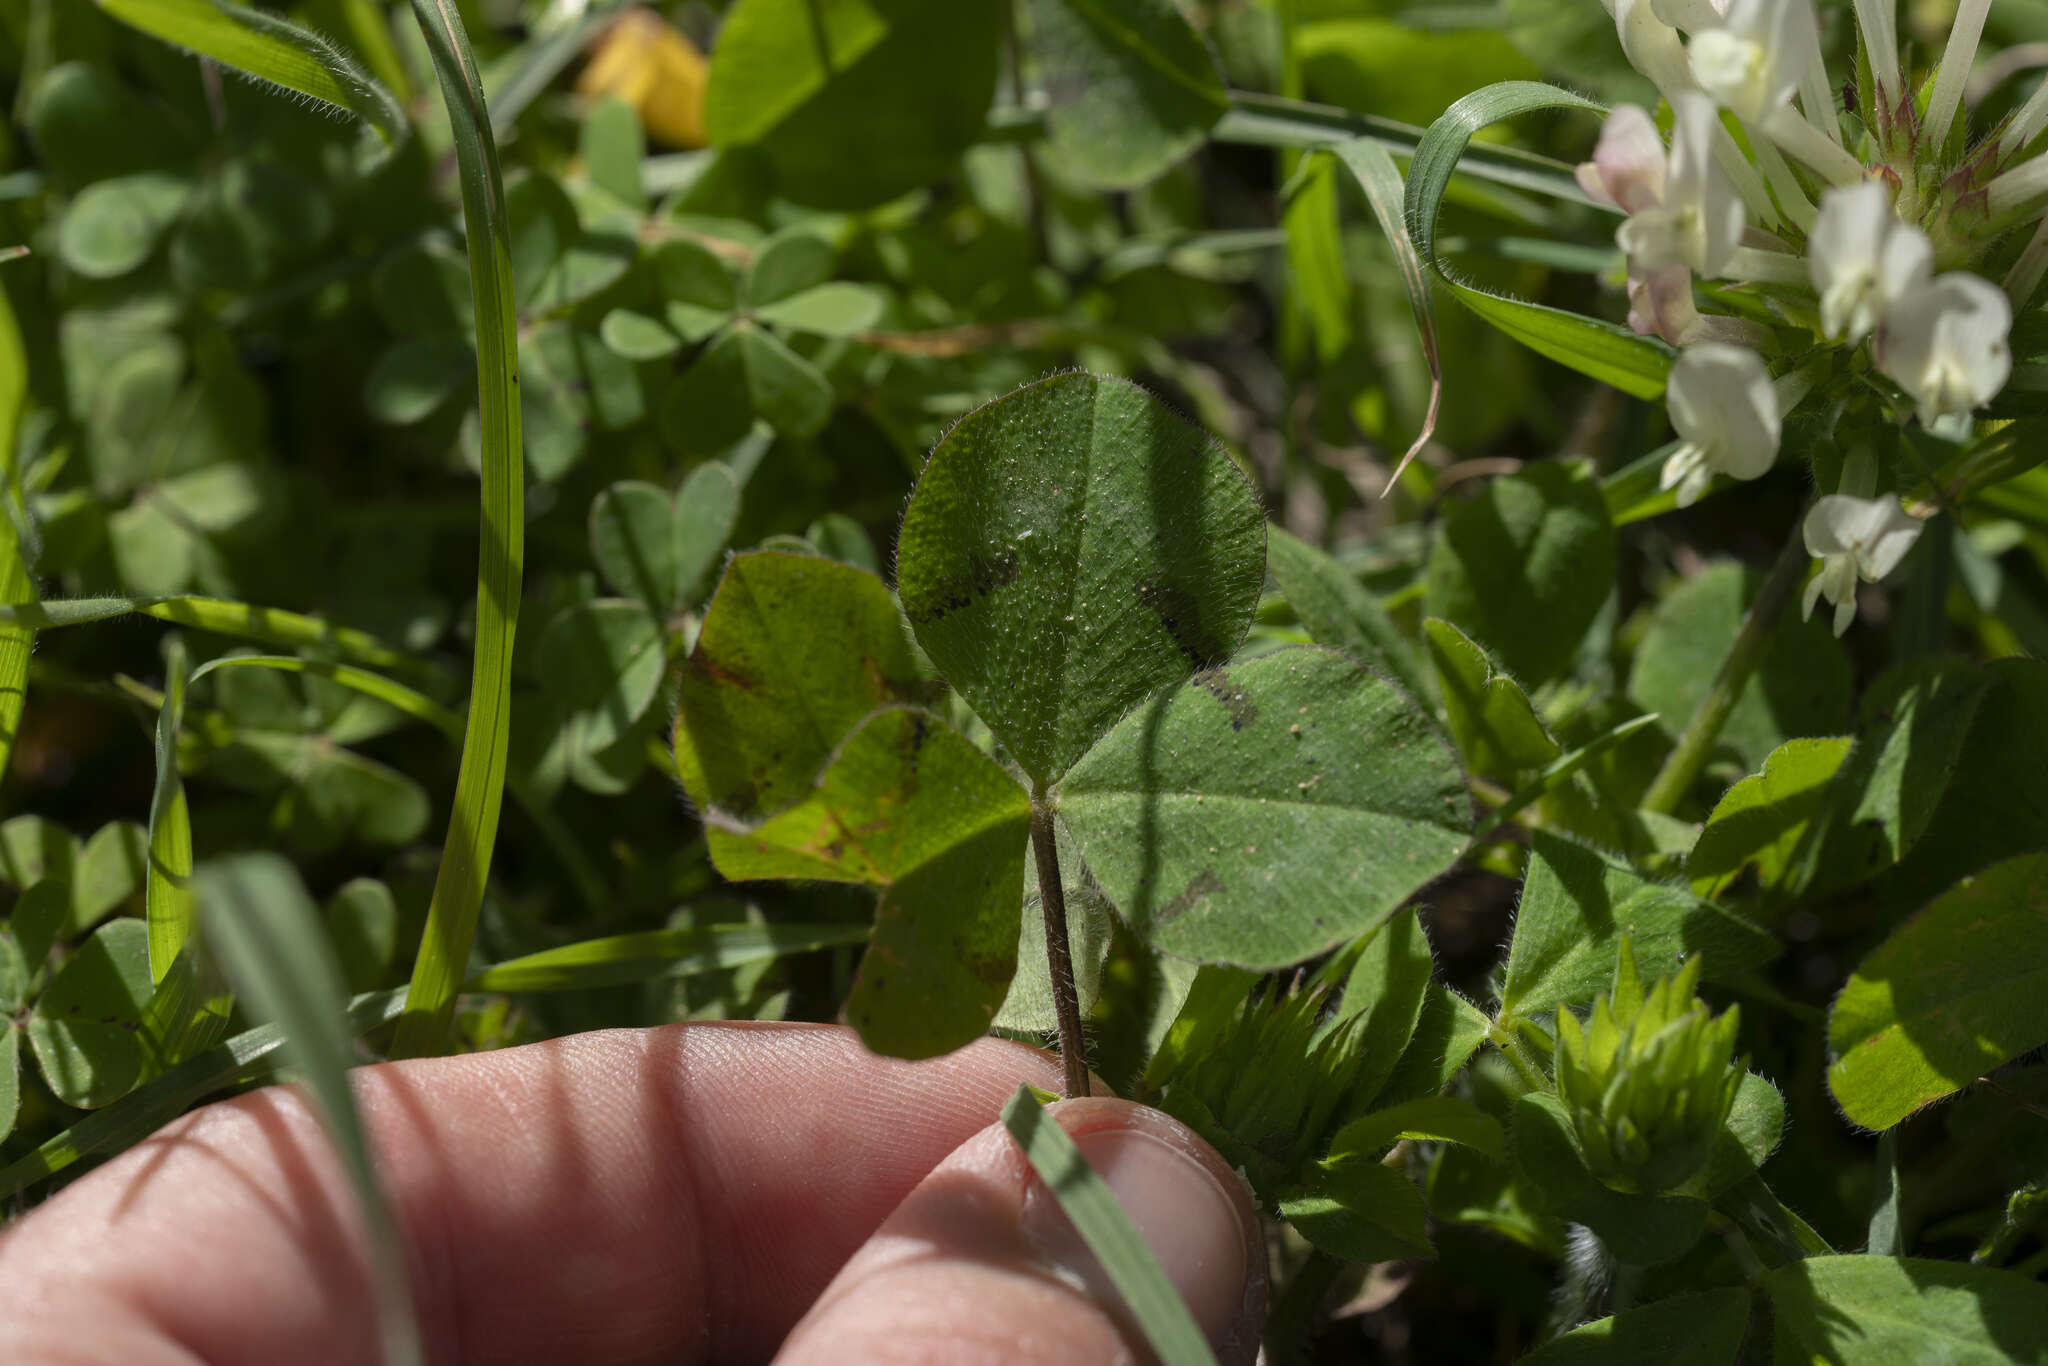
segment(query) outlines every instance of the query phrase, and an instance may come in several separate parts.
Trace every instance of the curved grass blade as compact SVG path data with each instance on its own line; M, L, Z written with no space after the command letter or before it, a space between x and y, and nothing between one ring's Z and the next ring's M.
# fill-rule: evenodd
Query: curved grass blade
M1489 125L1528 112L1556 109L1604 112L1604 106L1554 86L1532 81L1499 82L1461 98L1431 125L1416 146L1406 189L1407 228L1419 256L1462 304L1506 334L1539 353L1639 398L1661 396L1674 353L1669 347L1611 323L1482 290L1452 278L1437 256L1436 225L1443 198L1476 132Z
M1398 159L1412 158L1426 130L1411 124L1300 100L1239 90L1231 92L1231 106L1211 131L1211 141L1286 148L1330 147L1360 137L1369 138ZM1463 174L1572 203L1592 203L1574 179L1572 166L1553 158L1511 146L1483 145L1472 150L1459 169Z
M0 603L34 605L36 593L28 562L20 472L16 455L16 440L27 397L27 356L17 320L4 291L0 291ZM22 624L0 625L0 778L5 776L24 704L27 673L34 640L34 630Z
M461 184L478 352L482 476L480 561L472 687L453 813L408 1000L393 1049L400 1056L430 1054L443 1048L471 946L495 840L508 764L512 654L523 567L524 501L516 314L503 183L483 87L453 0L413 0L449 113Z
M1390 492L1407 466L1432 438L1439 414L1443 384L1441 355L1437 337L1430 284L1423 263L1408 235L1404 215L1405 190L1402 178L1390 154L1377 142L1361 136L1335 147L1335 156L1354 174L1394 255L1409 297L1431 381L1429 401L1420 430L1388 479L1381 496Z
M638 933L584 941L495 964L470 978L463 989L484 992L529 992L583 989L710 972L818 949L867 942L871 928L865 924L740 924Z
M408 125L398 101L347 54L316 33L271 14L211 0L95 0L102 12L143 32L216 61L253 78L355 116L375 130L387 148L394 148L406 138Z
M442 677L439 668L396 650L370 634L294 612L225 600L194 596L163 597L100 597L0 605L0 623L13 623L36 629L51 629L108 620L133 613L146 615L189 628L274 645L326 649L366 665L433 679Z
M414 1366L424 1362L405 1255L354 1106L347 1074L354 1057L341 971L319 922L317 911L292 865L276 853L245 853L209 863L197 872L196 886L206 906L208 939L251 1013L281 1027L290 1059L295 1063L354 1185L369 1237L371 1273L378 1306L386 1366Z
M1165 1366L1216 1366L1213 1352L1182 1299L1104 1181L1087 1162L1069 1136L1045 1110L1031 1086L1021 1086L1002 1111L1003 1124L1102 1265Z

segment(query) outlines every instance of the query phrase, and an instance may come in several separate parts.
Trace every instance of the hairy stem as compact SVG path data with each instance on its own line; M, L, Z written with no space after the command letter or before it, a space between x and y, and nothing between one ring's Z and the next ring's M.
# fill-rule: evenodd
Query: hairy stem
M1751 606L1710 687L1641 802L1641 809L1667 815L1673 812L1701 774L1736 703L1755 670L1777 619L1797 588L1809 561L1800 526L1796 527Z
M1064 1067L1064 1091L1068 1097L1088 1096L1090 1090L1076 982L1064 900L1064 886L1057 853L1053 813L1042 790L1033 791L1031 837L1036 862L1046 937L1048 971L1058 1025L1060 1051Z

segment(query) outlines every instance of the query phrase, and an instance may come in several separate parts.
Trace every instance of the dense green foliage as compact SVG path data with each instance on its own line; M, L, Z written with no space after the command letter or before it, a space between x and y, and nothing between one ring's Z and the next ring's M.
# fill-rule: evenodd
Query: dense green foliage
M289 1071L309 1078L382 1238L379 1194L340 1076L350 1058L489 1048L602 1026L723 1018L843 1020L877 1052L928 1058L994 1030L1076 1049L1106 1082L1191 1124L1246 1175L1276 1227L1271 1360L1622 1363L2048 1361L2048 1069L2048 310L2031 306L2029 223L1963 205L1943 263L2006 276L2013 378L1985 402L1935 414L1902 365L1843 340L1806 277L1684 278L1771 392L1771 459L1753 476L1700 435L1682 394L1695 348L1622 323L1639 298L1610 213L1573 178L1611 105L1658 101L1591 0L1399 7L1376 0L697 0L649 5L531 0L26 0L0 9L0 248L0 421L0 1194L30 1202L194 1104ZM1925 146L1868 111L1883 86L1846 3L1826 2L1819 40L1856 98L1818 118L1863 156L1955 168L2025 122L2036 75L1985 83L1964 123ZM1073 1176L1073 1210L1169 1361L1200 1355L1103 1188ZM1911 547L1879 566L1817 541L1810 510L1883 492ZM1072 1149L1022 1096L1005 1117L1042 1172L1071 1171ZM1986 30L2000 45L2048 38L2048 5L2001 0ZM1911 9L1903 38L1931 73L1950 19ZM1822 148L1767 192L1823 202ZM386 1257L389 1351L416 1351Z

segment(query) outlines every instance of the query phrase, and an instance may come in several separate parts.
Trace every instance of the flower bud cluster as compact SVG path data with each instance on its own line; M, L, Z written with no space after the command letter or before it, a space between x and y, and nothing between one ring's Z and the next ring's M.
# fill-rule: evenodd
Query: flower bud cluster
M1627 938L1623 939L1612 990L1598 998L1585 1025L1568 1011L1558 1012L1555 1079L1590 1171L1606 1185L1628 1193L1655 1194L1682 1188L1702 1173L1747 1069L1732 1053L1740 1015L1735 1007L1716 1017L1695 996L1701 959L1695 957L1674 977L1662 978L1645 992Z

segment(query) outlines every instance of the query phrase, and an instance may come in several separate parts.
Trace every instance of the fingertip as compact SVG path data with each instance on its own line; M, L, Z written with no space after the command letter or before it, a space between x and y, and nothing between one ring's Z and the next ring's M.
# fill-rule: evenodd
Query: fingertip
M847 1267L784 1346L783 1363L997 1360L1020 1363L1127 1360L1134 1348L1144 1355L1144 1338L1104 1270L1004 1128L992 1125L956 1150L904 1202ZM1256 1359L1266 1299L1265 1255L1255 1205L1233 1170L1196 1134L1158 1111L1124 1101L1093 1097L1059 1103L1051 1112L1115 1194L1226 1366L1247 1366Z
M1225 1365L1255 1360L1264 1316L1267 1285L1264 1244L1255 1202L1242 1179L1206 1141L1164 1112L1128 1101L1091 1097L1057 1103L1050 1111L1112 1192ZM1027 1188L1021 1217L1028 1236L1058 1265L1081 1277L1093 1297L1121 1308L1120 1295L1051 1192L1035 1179Z

